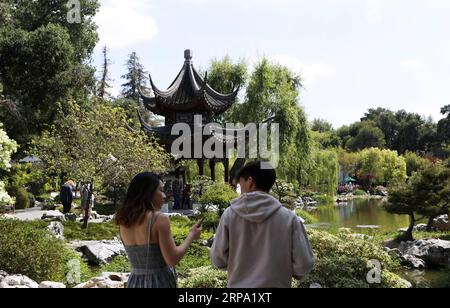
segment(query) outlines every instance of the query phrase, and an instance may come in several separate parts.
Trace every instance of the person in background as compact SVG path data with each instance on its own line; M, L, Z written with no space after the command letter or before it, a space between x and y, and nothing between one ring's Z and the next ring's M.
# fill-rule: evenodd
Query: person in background
M174 200L174 204L173 209L180 209L181 207L181 184L179 179L179 175L177 175L177 176L173 182L172 183L172 191Z
M190 200L191 188L189 184L186 184L184 190L183 189L182 205L182 209L190 209Z
M60 200L63 206L63 214L66 214L71 212L73 199L73 192L76 185L74 181L70 180L69 179L62 187L60 193Z

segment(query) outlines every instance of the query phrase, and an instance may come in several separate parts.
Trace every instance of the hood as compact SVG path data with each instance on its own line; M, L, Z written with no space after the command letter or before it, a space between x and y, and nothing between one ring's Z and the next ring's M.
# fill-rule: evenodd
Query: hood
M282 207L281 203L277 199L270 195L266 193L262 192L253 192L251 193L243 194L240 198L236 199L231 202L231 209L237 213L241 217L251 222L258 223L263 223Z

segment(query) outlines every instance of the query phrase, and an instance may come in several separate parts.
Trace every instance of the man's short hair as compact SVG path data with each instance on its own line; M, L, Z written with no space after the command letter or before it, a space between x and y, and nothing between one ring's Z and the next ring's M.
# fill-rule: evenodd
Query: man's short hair
M250 176L255 182L257 188L262 190L266 192L270 191L275 183L276 179L276 173L274 168L262 168L262 161L255 161L249 163L244 167L240 170L236 177L238 181L242 178L248 180ZM270 163L264 161L264 165L266 166Z

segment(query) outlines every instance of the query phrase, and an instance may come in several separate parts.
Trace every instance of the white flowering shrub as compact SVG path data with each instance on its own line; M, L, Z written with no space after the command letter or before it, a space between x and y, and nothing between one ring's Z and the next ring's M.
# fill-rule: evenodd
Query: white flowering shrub
M6 133L2 128L2 124L0 122L0 170L8 170L11 166L10 164L11 156L17 149L17 143L9 138ZM5 183L0 180L0 206L12 204L14 201L7 193L5 189Z

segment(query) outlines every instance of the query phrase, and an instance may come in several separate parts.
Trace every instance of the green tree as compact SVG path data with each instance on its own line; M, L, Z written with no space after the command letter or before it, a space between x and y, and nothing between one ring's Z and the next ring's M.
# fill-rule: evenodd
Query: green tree
M386 144L383 132L373 124L373 122L368 121L364 122L360 122L355 124L350 127L350 133L352 137L346 144L347 148L351 151L358 151L364 149L375 147L380 148L384 148Z
M33 142L34 148L32 153L42 160L46 173L53 176L63 174L71 178L81 181L88 181L93 180L97 189L101 191L109 187L120 188L128 184L137 173L145 171L152 171L160 174L167 170L170 158L167 153L160 147L155 139L140 131L133 131L129 129L125 112L122 108L101 104L95 104L89 109L82 108L76 104L71 103L68 107L68 114L60 112L54 125Z
M0 82L3 86L0 113L0 121L4 122L7 133L20 144L22 151L27 150L25 146L30 140L32 135L39 134L47 124L51 124L56 114L56 102L65 100L69 98L84 98L93 91L95 85L94 70L87 63L98 40L96 29L93 18L99 7L99 2L95 0L80 0L81 23L70 23L67 17L70 9L67 5L67 1L60 0L50 1L45 0L29 1L1 0L0 11L0 57L2 65L0 67Z
M108 50L107 46L104 46L102 50L103 60L103 62L101 74L101 78L98 83L97 92L97 96L102 99L107 99L111 97L111 95L108 91L109 88L111 88L111 84L110 84L112 81L109 75L109 68L111 64L111 60L108 57Z
M389 201L385 206L386 210L391 213L409 215L410 219L410 224L408 229L400 238L402 241L413 241L413 232L414 226L417 220L415 215L417 213L429 218L428 226L428 230L431 230L434 218L439 215L448 214L450 206L450 169L440 163L432 165L429 165L425 168L415 173L409 178L407 182L403 181L398 182L389 189Z
M395 151L387 150L383 150L376 148L372 148L361 151L360 156L360 160L358 164L358 178L366 180L368 188L372 187L372 184L383 185L398 181L404 181L406 178L406 163L403 157L399 156Z
M312 187L318 192L322 194L326 194L328 196L333 196L336 194L338 185L339 178L339 165L338 154L333 150L314 150L312 153L312 163L308 172L308 186Z
M416 153L408 151L403 156L405 160L407 169L407 176L409 177L413 175L413 173L417 172L425 168L430 162L427 160L419 156Z
M446 117L438 122L438 135L441 142L448 144L450 144L450 105L446 105L448 106L444 106L441 110L441 113Z
M139 98L139 89L142 88L143 90L147 89L147 83L148 79L147 75L148 73L140 62L140 58L137 56L136 52L132 52L129 57L125 65L127 69L127 73L120 78L127 80L126 83L122 84L122 95L126 98L134 100L138 106Z
M10 162L12 154L17 150L17 145L15 141L10 139L2 127L2 125L0 122L0 171L7 171L11 167ZM5 183L0 179L0 206L5 205L11 204L13 201L11 197L8 194L5 189Z
M241 89L247 84L248 78L248 68L246 63L243 59L233 64L231 58L227 56L221 60L213 60L208 71L207 79L212 88L219 92L226 94L231 93L237 89ZM228 122L232 122L239 117L234 114L239 111L238 104L234 104L224 115L215 120L224 124Z
M333 127L331 123L323 119L314 119L311 125L311 130L314 131L322 133L329 132L333 131Z
M267 59L263 58L256 66L250 77L247 89L247 93L244 103L236 105L236 111L234 114L233 122L238 123L279 123L280 127L280 162L278 170L280 177L285 178L290 181L297 181L306 180L307 175L306 170L309 163L311 144L310 130L304 110L299 105L300 88L301 86L300 77L295 75L287 68L277 64L272 63Z

